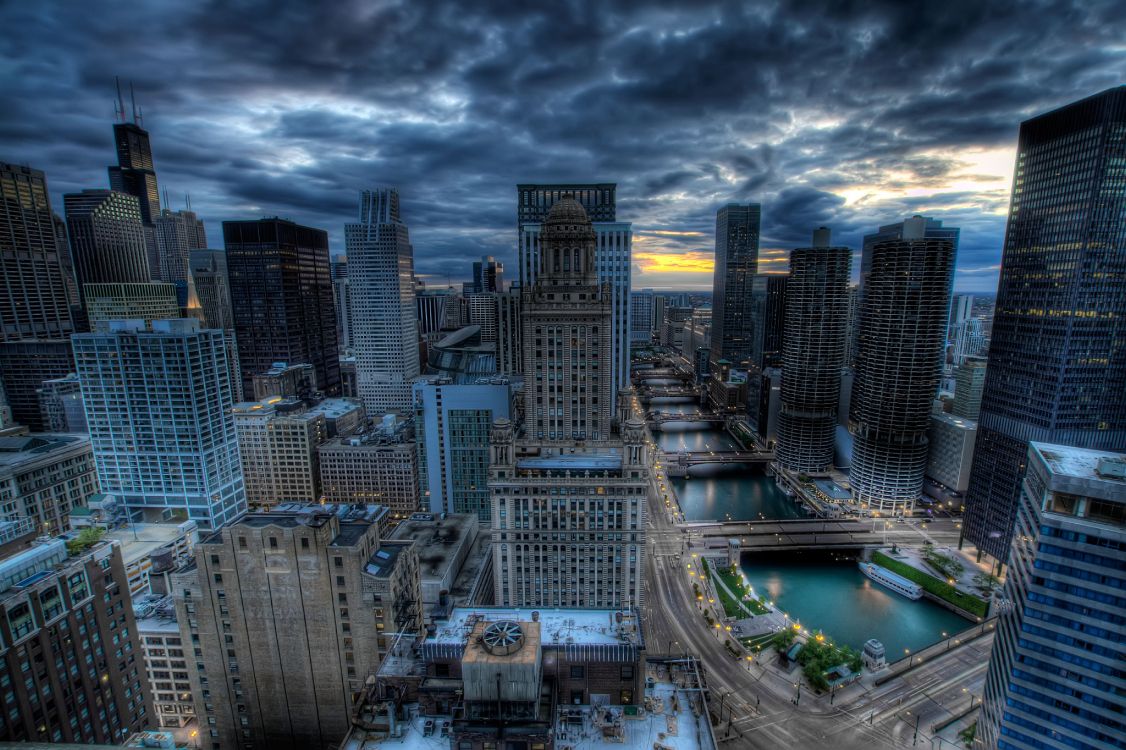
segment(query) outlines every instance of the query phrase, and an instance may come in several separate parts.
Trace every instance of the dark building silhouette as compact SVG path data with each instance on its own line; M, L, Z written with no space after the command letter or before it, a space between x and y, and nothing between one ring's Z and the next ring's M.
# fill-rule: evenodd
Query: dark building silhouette
M158 279L160 272L160 259L154 225L161 212L158 187L148 132L135 122L116 122L113 127L115 147L118 164L107 169L111 189L131 195L138 199L142 223L145 228L146 245L149 267L153 279ZM123 104L119 115L124 118Z
M759 274L754 277L751 290L752 304L752 320L753 330L751 356L752 365L760 371L769 368L782 367L787 285L790 277L786 275L776 274Z
M761 206L757 204L740 205L730 204L717 211L711 333L711 353L713 362L726 358L734 368L745 368L751 361L753 333L753 318L751 296L751 285L757 269L760 236Z
M0 162L0 341L28 338L51 338L71 335L74 331L66 280L69 265L66 245L59 246L44 173L38 170Z
M503 265L492 256L483 256L481 260L473 262L473 280L472 285L474 293L498 293L503 291Z
M85 304L83 285L97 283L151 283L151 275L145 228L142 222L137 197L121 192L101 189L88 189L81 192L63 195L71 254L80 300Z
M543 223L549 210L554 203L565 196L573 197L584 208L591 222L616 222L616 183L598 183L564 184L554 183L552 184L518 184L518 225Z
M1007 558L1029 441L1120 452L1126 449L1126 173L1122 164L1126 140L1126 86L1119 86L1021 123L1016 165L973 464L962 535L1000 562Z
M71 342L68 338L54 339L28 339L0 342L0 380L15 422L30 428L32 432L40 432L48 430L39 405L38 392L44 381L65 377L75 371Z
M780 464L791 471L822 471L833 463L833 441L839 403L841 372L844 361L848 310L848 286L851 270L851 249L841 246L830 246L830 230L823 228L815 232L812 247L794 249L790 256L790 276L785 288L785 323L782 358L781 409L778 419L777 457Z
M330 276L327 232L278 218L224 222L223 227L229 285L245 398L253 400L253 374L267 371L274 362L311 363L316 370L318 384L327 396L340 395L340 374L336 320Z

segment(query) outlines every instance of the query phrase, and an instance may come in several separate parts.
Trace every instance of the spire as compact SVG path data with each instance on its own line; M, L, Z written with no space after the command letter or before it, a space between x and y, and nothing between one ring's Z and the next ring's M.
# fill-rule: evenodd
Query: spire
M121 122L125 123L125 113L122 92L121 90L119 77L115 76L115 84L117 96L117 101L115 109L115 119L120 118Z

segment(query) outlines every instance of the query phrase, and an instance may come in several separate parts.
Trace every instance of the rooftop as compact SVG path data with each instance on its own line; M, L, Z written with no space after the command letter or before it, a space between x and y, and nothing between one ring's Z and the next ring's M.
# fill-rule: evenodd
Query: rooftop
M17 467L22 463L33 461L57 451L74 447L84 444L89 446L89 439L86 435L54 433L32 433L19 436L0 437L0 467Z
M179 630L176 618L174 604L171 597L151 594L143 594L133 598L133 607L136 619L138 633L142 635L148 634L177 635Z
M409 548L414 543L411 541L381 541L379 547L372 555L365 567L365 572L377 578L388 577L393 570L402 552Z
M525 470L559 470L582 471L589 470L620 471L622 466L622 459L620 455L612 453L592 453L578 453L524 458L517 460L517 468Z
M120 544L125 565L140 559L186 535L192 533L195 529L194 521L187 524L182 523L140 523L107 531L104 537L107 540L116 540Z
M478 532L479 525L477 516L469 514L450 514L443 517L428 513L417 513L400 523L394 531L391 538L397 540L412 540L418 544L421 572L423 576L429 575L444 576L447 570L453 563L464 543L472 544Z
M1099 472L1100 461L1106 462L1126 462L1126 455L1109 451L1093 450L1035 442L1031 444L1031 449L1041 457L1054 476L1113 482L1126 485L1126 478L1112 476L1105 471Z
M969 431L976 431L977 427L977 421L957 416L950 413L944 413L935 412L930 415L932 419Z
M541 641L544 646L560 646L573 644L592 645L622 645L632 643L631 634L635 629L618 623L619 610L607 609L549 609L482 607L454 607L448 618L435 623L435 632L427 638L427 643L462 645L475 624L482 621L491 622L505 620L520 622L532 622L538 617L541 627Z

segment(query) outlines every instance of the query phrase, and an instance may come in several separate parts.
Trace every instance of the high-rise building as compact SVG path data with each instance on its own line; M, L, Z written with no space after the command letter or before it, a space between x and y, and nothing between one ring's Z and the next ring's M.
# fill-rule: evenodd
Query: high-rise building
M931 413L927 436L929 445L925 476L953 493L963 495L968 486L974 446L976 442L977 424L973 420L945 413Z
M760 372L765 369L782 367L787 284L789 280L789 275L773 274L756 274L751 283L752 318L751 369Z
M0 438L0 518L26 517L34 520L37 533L54 535L67 530L71 511L84 507L99 488L90 441L86 436L74 434L31 433Z
M630 299L630 341L641 344L647 344L651 342L653 327L654 294L652 289L644 289L638 292L632 292Z
M850 406L850 429L854 437L850 480L856 500L873 510L901 513L912 508L921 491L928 453L927 429L944 356L955 249L952 239L927 236L924 221L905 221L901 238L876 242L865 250L869 265L861 305L859 345Z
M1100 450L1126 451L1126 293L1126 276L1121 269L1126 237L1126 216L1110 207L1123 190L1120 163L1121 135L1126 123L1126 86L1120 86L1021 123L1016 168L989 350L976 451L963 528L964 537L1002 562L1008 553L1028 441L1039 441Z
M968 357L977 356L985 353L988 347L988 341L981 318L971 318L960 321L952 328L951 362L956 367L961 366Z
M142 648L143 661L155 712L153 724L163 731L189 741L198 736L199 729L195 721L195 709L190 679L185 665L191 652L181 635L171 597L154 594L143 594L135 597L133 603L137 629Z
M757 269L760 236L761 206L757 204L738 205L729 203L717 212L715 239L715 258L712 303L712 361L726 359L736 368L745 369L751 358L753 333L753 314L751 288Z
M112 190L134 196L138 201L146 246L146 253L153 280L159 280L160 258L155 233L155 222L161 211L159 192L148 132L137 123L135 114L132 122L126 122L123 103L118 113L122 121L114 124L113 130L118 164L108 168L110 186Z
M233 338L235 327L228 276L225 252L221 250L195 249L190 252L190 261L193 283L201 306L204 325L209 328L218 328L231 333Z
M348 271L353 352L355 356L358 393L369 415L376 416L388 413L409 414L412 405L411 380L420 374L418 323L415 300L413 254L407 227L401 219L398 191L388 188L361 191L358 222L345 225L345 235L349 267Z
M149 325L153 320L170 319L180 317L181 307L176 286L170 283L89 283L83 285L83 296L85 300L87 320L91 330L104 330L111 320L142 320Z
M503 272L503 265L492 256L483 256L481 260L473 262L473 280L472 284L474 293L499 293L504 291Z
M860 299L860 291L858 285L850 285L849 290L848 325L846 339L845 367L850 368L854 367L859 335Z
M59 260L62 272L64 285L68 302L71 309L71 317L76 318L75 314L80 308L80 299L71 254L66 221L58 213L52 212L52 224L54 229L55 243L59 256Z
M503 375L518 375L523 373L521 306L522 288L518 284L513 286L507 291L497 295L497 372Z
M71 252L80 298L85 284L98 283L150 283L157 274L151 272L141 211L136 197L122 192L86 189L81 192L63 195Z
M195 213L189 210L172 211L168 209L162 209L154 221L154 228L159 260L158 279L176 286L179 305L186 313L201 318L200 305L191 268L191 251L207 248L206 234L203 222Z
M432 334L438 334L445 324L446 316L446 307L454 295L450 290L444 289L437 290L426 290L415 295L419 336L425 339Z
M496 345L498 337L498 295L494 293L473 293L465 296L469 317L469 325L480 326L480 335L482 343Z
M952 407L952 413L956 416L977 421L980 416L981 406L988 361L983 357L969 357L955 371L955 389Z
M75 331L66 281L69 264L67 243L59 246L45 177L42 171L0 162L0 341L28 338L51 338L68 336Z
M75 433L83 434L88 432L84 405L81 392L81 385L76 374L70 373L66 377L44 380L37 392L40 408L41 417L45 430L52 432Z
M376 503L387 508L391 519L400 520L422 510L419 477L419 451L401 422L391 429L379 428L331 439L318 447L320 481L325 501L333 503L360 504Z
M1121 670L1125 654L1121 634L1126 608L1121 592L1126 588L1126 573L1121 552L1126 530L1126 454L1032 442L1029 447L1006 576L978 726L983 746L1002 750L1122 747L1125 701L1121 688Z
M277 218L253 221L227 221L223 225L228 277L245 399L253 396L252 377L278 361L310 363L316 368L318 383L327 396L340 394L339 354L329 266L327 232Z
M621 392L615 431L612 419L609 364L614 350L610 332L612 283L600 282L595 260L596 233L581 204L565 196L552 205L540 233L540 264L534 285L524 288L522 301L525 387L524 437L517 443L510 419L495 419L490 437L489 485L492 512L494 584L498 602L504 606L617 607L640 606L642 598L640 561L645 542L645 511L650 482L644 423L630 413L631 390Z
M488 440L494 419L511 419L512 393L507 378L497 378L484 382L459 384L441 376L417 379L414 385L416 438L418 445L418 483L426 510L435 513L470 513L476 515L482 524L490 524L489 463Z
M942 220L916 215L903 221L880 226L877 232L864 236L863 241L859 282L859 292L862 298L867 282L872 270L873 250L877 243L903 239L906 232L914 237L920 236L926 239L945 239L951 241L956 257L960 236L960 228L944 227ZM972 297L970 305L972 310Z
M5 708L0 741L17 742L119 745L148 726L153 712L133 610L119 546L102 540L83 550L69 550L66 541L57 538L38 543L0 559L0 630L5 648L0 649L0 676L4 681Z
M323 393L318 389L315 367L305 363L296 363L276 362L265 372L253 374L254 401L260 401L274 397L287 398L295 398L311 403L323 399Z
M541 267L540 254L542 224L552 205L563 197L570 196L583 207L595 231L595 265L599 282L611 283L611 338L613 365L611 369L611 394L629 385L631 326L630 321L632 224L616 221L615 184L561 185L518 185L518 257L520 286L526 290L534 283Z
M170 517L192 519L203 528L217 528L247 509L236 431L231 413L233 403L227 367L225 334L219 329L201 329L195 319L154 321L150 332L133 320L110 323L109 330L73 336L76 370L81 383L101 489L118 497L131 515L146 520L161 520Z
M189 672L201 727L211 735L203 737L204 747L321 748L337 748L348 727L353 698L378 669L397 633L418 633L422 626L419 564L413 541L382 541L374 516L385 511L381 506L342 507L311 505L247 514L199 541L194 562L173 574L177 614L184 642L196 644L199 651Z
M779 464L792 472L823 471L833 463L833 450L847 327L848 303L848 286L851 270L851 250L843 246L830 246L830 230L822 228L815 231L812 247L794 249L790 256L790 275L785 287L785 305L782 359L781 410L778 416L776 453ZM762 401L756 388L755 399ZM758 378L757 386L762 387L762 379Z
M26 339L0 343L0 379L14 422L27 427L34 432L47 431L39 406L38 392L45 381L65 377L75 369L70 339Z

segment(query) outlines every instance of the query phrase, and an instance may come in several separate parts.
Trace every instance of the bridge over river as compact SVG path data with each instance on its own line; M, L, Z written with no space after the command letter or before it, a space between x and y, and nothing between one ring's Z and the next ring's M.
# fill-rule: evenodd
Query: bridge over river
M882 537L873 531L869 523L853 519L826 520L822 519L799 519L795 520L750 522L698 522L681 524L680 528L694 538L702 538L704 548L728 549L730 539L739 539L739 551L750 552L825 549L856 550L880 545Z

